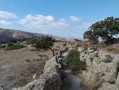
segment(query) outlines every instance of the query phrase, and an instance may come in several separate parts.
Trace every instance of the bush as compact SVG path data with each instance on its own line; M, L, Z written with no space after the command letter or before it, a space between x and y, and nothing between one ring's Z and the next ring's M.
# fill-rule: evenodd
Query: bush
M79 59L80 55L78 51L74 49L75 50L71 50L68 55L66 59L66 63L69 68L74 72L80 71L81 70L85 70L86 64L85 62L81 61L80 62L80 57Z
M3 45L0 45L0 48L5 48L7 46Z
M14 46L10 46L5 49L8 50L14 50L26 47L22 45L12 45Z
M28 46L29 44L33 45L37 43L38 39L33 38L28 40L27 41Z
M14 44L10 42L8 43L8 47L15 45Z
M39 40L37 42L35 46L37 49L41 49L45 50L50 49L52 51L53 55L54 56L55 56L54 51L52 48L55 41L52 37L46 36L43 37Z
M0 39L0 44L5 44L6 42L5 41L1 41Z

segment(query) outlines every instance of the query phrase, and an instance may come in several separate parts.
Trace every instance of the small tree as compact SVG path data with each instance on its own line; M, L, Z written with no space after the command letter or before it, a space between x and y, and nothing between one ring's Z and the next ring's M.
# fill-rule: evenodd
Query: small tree
M54 51L52 48L54 41L55 40L51 37L46 36L44 37L43 37L39 40L37 42L35 46L36 48L45 50L50 49L52 51L53 55L54 56L55 56Z
M85 38L88 39L90 41L98 41L99 37L100 38L105 41L106 44L110 44L114 39L113 35L114 37L114 35L118 35L119 31L119 18L109 17L105 18L105 19L100 21L93 24L91 25L93 26L90 26L88 31L85 32L83 36L84 36L84 40Z

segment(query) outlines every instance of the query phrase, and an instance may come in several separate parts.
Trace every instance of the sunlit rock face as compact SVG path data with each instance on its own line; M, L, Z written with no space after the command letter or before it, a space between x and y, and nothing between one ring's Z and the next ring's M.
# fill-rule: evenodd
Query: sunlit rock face
M99 83L100 87L97 89L102 90L119 90L119 73L118 75L119 69L119 55L117 54L111 54L107 52L101 50L97 50L94 48L89 48L79 47L78 50L80 53L80 60L82 61L86 61L87 67L87 71L84 72L83 70L83 74L85 78L85 82L89 82L89 80L91 84L91 82L94 83L94 82L97 83L95 82ZM96 77L94 79L94 76L98 76ZM106 84L106 88L105 86ZM92 87L93 89L93 86Z

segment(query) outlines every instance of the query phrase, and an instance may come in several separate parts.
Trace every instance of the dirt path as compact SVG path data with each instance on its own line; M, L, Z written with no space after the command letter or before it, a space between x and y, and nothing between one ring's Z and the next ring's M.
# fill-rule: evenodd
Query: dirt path
M83 90L83 89L80 85L80 80L79 76L75 75L72 74L70 70L65 70L64 73L65 74L68 81L69 81L69 86L68 84L67 90Z

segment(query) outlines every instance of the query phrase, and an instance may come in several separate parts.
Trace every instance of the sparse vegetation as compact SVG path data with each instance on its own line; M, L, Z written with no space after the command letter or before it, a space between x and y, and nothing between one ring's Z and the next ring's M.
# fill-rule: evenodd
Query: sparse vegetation
M6 42L5 41L1 41L0 39L0 44L5 44Z
M7 46L3 45L0 45L0 48L5 48Z
M13 45L8 47L7 46L6 51L10 50L14 50L26 47L22 45Z
M45 50L50 49L52 51L53 55L54 56L55 56L54 51L52 48L52 47L54 43L54 39L51 37L46 36L44 37L43 37L39 40L37 42L35 47L39 49L41 49Z
M38 39L32 38L28 40L27 39L27 44L29 44L33 45L37 43Z
M66 63L69 68L74 72L76 72L80 70L84 70L86 67L86 63L82 61L81 62L79 56L80 56L79 52L75 49L73 50L71 50L68 55L66 59Z
M10 42L8 43L8 47L15 45L14 44Z

